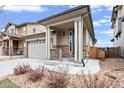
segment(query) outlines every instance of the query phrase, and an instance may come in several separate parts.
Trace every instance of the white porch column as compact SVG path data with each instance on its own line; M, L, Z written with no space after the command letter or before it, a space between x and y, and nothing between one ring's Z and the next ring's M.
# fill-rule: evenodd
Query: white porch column
M46 58L49 59L50 59L50 54L51 42L51 36L50 27L47 27L46 36Z
M13 56L13 40L11 39L9 39L9 56Z
M74 43L75 41L74 48L74 57L75 61L78 61L78 25L77 21L74 21Z
M83 20L80 19L78 23L78 27L79 31L78 35L79 39L78 41L79 43L79 51L78 49L79 53L78 51L79 56L79 60L80 62L82 58L83 60Z

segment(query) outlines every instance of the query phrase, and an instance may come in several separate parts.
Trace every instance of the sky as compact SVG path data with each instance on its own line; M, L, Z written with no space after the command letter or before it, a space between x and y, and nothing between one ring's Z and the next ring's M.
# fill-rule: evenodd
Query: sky
M17 25L22 23L25 22L37 22L37 21L49 16L60 12L71 8L75 7L77 6L71 5L44 5L30 6L26 5L24 6L4 6L1 12L1 7L0 10L0 29L4 28L5 24L8 24L6 23L11 22L17 24ZM91 11L93 23L95 34L97 40L96 47L111 47L113 44L109 41L112 39L113 33L112 29L111 28L111 20L112 10L113 6L111 5L93 5L89 7L91 7Z

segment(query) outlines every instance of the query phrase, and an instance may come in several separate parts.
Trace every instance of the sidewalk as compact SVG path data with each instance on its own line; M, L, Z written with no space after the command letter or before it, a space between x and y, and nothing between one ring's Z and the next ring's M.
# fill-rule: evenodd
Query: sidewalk
M21 55L16 55L18 56L0 56L0 61L7 60L15 59L20 58L25 58Z

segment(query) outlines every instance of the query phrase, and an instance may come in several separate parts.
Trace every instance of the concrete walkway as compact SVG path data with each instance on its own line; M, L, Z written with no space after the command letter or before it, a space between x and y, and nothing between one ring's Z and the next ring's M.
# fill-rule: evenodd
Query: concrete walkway
M20 58L25 58L21 55L18 55L14 56L0 56L0 61L7 60L15 59Z
M43 65L48 69L58 71L59 68L63 68L66 69L64 68L68 69L68 73L71 74L83 74L81 73L88 74L88 73L92 74L96 73L100 71L99 60L95 60L89 59L87 63L86 62L86 67L84 68L83 69L82 64L75 63L71 62L64 61L60 62L61 61L47 60L32 59L26 58L19 58L21 59L16 59L8 60L0 61L0 78L13 73L13 70L17 65L26 64L30 65L32 68L37 68L35 67L43 66Z

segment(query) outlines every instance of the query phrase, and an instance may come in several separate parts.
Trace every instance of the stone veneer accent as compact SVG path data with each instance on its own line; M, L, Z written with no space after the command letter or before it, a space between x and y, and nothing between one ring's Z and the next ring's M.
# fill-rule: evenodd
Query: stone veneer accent
M60 58L60 49L58 48L56 49L50 49L50 59L54 59L59 60Z
M67 58L72 57L72 54L69 53L69 46L67 45L56 45L58 46L53 46L53 48L57 49L59 51L60 48L62 51L62 56L63 58ZM59 54L57 53L53 56L57 56ZM53 55L52 52L51 54Z

